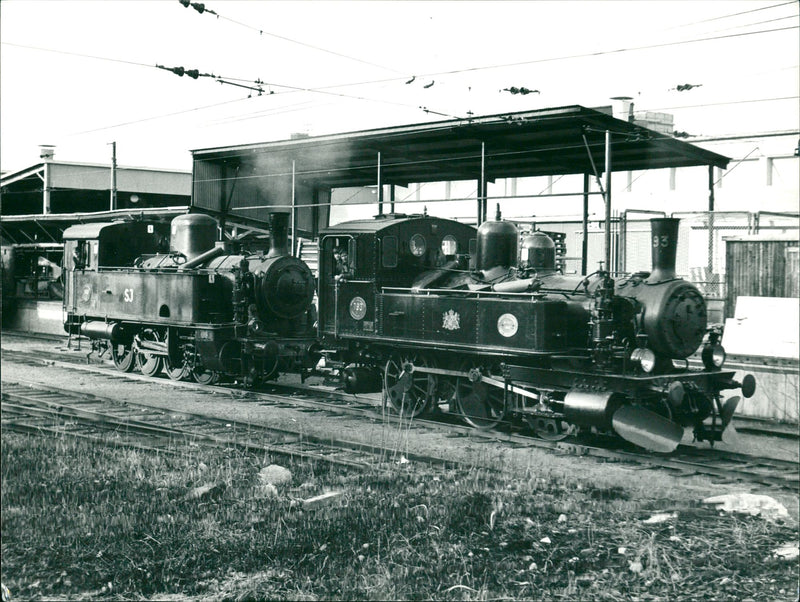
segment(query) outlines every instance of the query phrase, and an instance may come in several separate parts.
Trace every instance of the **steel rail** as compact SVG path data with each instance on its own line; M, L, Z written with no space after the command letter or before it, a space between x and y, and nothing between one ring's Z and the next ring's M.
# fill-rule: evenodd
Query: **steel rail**
M360 401L352 408L341 405L342 400L353 404L353 397L329 391L325 392L308 386L270 385L275 390L284 390L285 394L274 394L255 391L244 392L218 385L213 387L141 376L63 362L70 367L132 380L186 387L202 391L212 390L246 397L258 402L296 408L300 405L300 411L325 411L340 415L356 415L401 424L405 428L428 428L445 429L454 436L469 437L476 441L499 442L515 446L542 448L571 455L589 456L599 459L641 464L674 471L680 476L702 474L713 477L751 482L780 487L794 491L800 490L800 466L797 462L774 460L711 449L699 450L690 446L681 445L674 456L664 457L646 453L611 449L567 441L554 442L495 431L486 431L420 418L409 419L402 417L389 415L369 404ZM706 456L706 461L738 464L739 468L721 467L699 461L697 456ZM297 397L298 392L315 395L316 399ZM777 475L766 474L758 468L776 471ZM424 457L414 457L406 453L408 459L424 460ZM330 401L321 401L317 398L322 394ZM47 363L62 363L55 360ZM681 458L685 452L689 457Z

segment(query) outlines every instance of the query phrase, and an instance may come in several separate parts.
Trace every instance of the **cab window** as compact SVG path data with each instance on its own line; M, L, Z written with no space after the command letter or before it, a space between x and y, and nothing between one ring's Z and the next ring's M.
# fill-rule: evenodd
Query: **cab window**
M395 268L398 264L398 240L396 236L384 236L382 240L382 266L385 268Z
M355 269L356 245L356 241L349 237L333 237L326 240L324 245L327 251L325 259L330 267L329 272L332 278L339 275L344 275L353 276Z

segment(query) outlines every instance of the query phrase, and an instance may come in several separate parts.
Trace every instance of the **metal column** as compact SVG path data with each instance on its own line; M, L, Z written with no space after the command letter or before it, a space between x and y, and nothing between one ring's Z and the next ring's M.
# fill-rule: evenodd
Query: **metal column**
M487 212L487 188L485 174L485 142L481 142L481 163L480 174L478 182L477 216L477 226L479 226L486 220Z
M117 207L117 178L116 143L116 141L109 143L112 147L111 177L110 206L110 210L114 211Z
M589 203L589 179L590 177L588 173L583 173L583 230L582 251L581 272L582 276L587 274L588 251L588 225Z
M379 150L377 158L377 184L378 206L378 214L383 216L383 199L384 201L383 187L381 177L381 153Z
M51 174L49 166L49 160L45 160L43 172L43 214L48 215L51 209Z
M605 136L605 248L606 271L611 272L611 202L611 132L606 129Z
M707 281L707 291L712 284L716 288L716 282L713 276L714 260L714 217L715 205L714 182L714 169L713 165L708 165L708 184L709 188L708 207L708 244L707 273L706 277ZM719 290L715 290L715 294L719 294Z
M291 243L291 255L295 257L296 239L296 165L295 160L292 160L291 189L291 204L292 208L291 215L291 230L292 234Z

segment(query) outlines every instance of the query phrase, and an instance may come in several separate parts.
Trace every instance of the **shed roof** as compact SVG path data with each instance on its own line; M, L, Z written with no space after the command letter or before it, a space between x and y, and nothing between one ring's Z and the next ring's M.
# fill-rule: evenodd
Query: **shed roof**
M110 165L59 161L52 160L38 163L24 169L5 174L0 179L0 185L6 187L25 179L33 177L41 179L46 164L50 169L50 187L57 188L83 190L109 190L109 175L112 169ZM191 173L187 171L147 168L117 166L116 171L116 182L118 191L182 195L189 196L191 191Z
M575 105L562 107L376 129L288 140L192 150L194 161L253 166L258 175L290 173L294 160L297 178L304 183L321 188L336 188L376 184L378 157L380 152L380 183L403 185L416 182L477 179L482 169L482 144L484 173L488 182L497 178L603 172L605 157L605 131L611 132L611 171L629 171L707 165L725 168L731 159L674 138L616 118L604 111Z

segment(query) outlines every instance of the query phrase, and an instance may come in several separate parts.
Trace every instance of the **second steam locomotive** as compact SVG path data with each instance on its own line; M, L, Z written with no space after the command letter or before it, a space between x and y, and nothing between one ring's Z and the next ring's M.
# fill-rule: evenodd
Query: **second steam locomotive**
M207 384L225 373L251 385L284 372L308 372L324 354L327 369L334 369L348 392L383 391L385 402L402 416L415 417L431 411L451 411L478 428L494 427L504 421L526 422L543 438L558 440L582 429L613 433L654 451L673 451L689 426L698 440L718 441L741 398L722 394L739 388L744 397L752 396L756 383L749 374L738 383L727 369L718 331L707 327L705 301L695 286L675 275L678 219L652 220L653 270L615 279L604 269L587 276L564 275L556 268L554 242L540 231L521 237L515 224L497 218L476 228L459 222L425 215L387 215L335 225L321 234L318 284L306 264L286 252L287 216L273 213L268 254L234 253L216 239L217 223L208 216L188 215L173 219L168 239L155 223L123 222L75 226L65 231L65 306L68 332L83 334L110 348L117 368L154 375L164 367L171 378L192 377ZM701 348L702 367L692 367L688 358ZM312 301L318 292L318 317Z
M159 224L140 222L118 222L76 225L65 230L65 329L72 334L82 334L109 346L116 368L126 372L138 367L144 375L155 375L164 369L173 380L191 377L201 383L212 383L225 373L251 384L274 377L281 371L299 372L311 356L309 349L315 342L313 299L316 279L305 263L287 253L287 213L273 213L271 219L271 245L268 253L234 253L226 243L216 241L217 221L207 215L191 214L173 218L168 237Z

